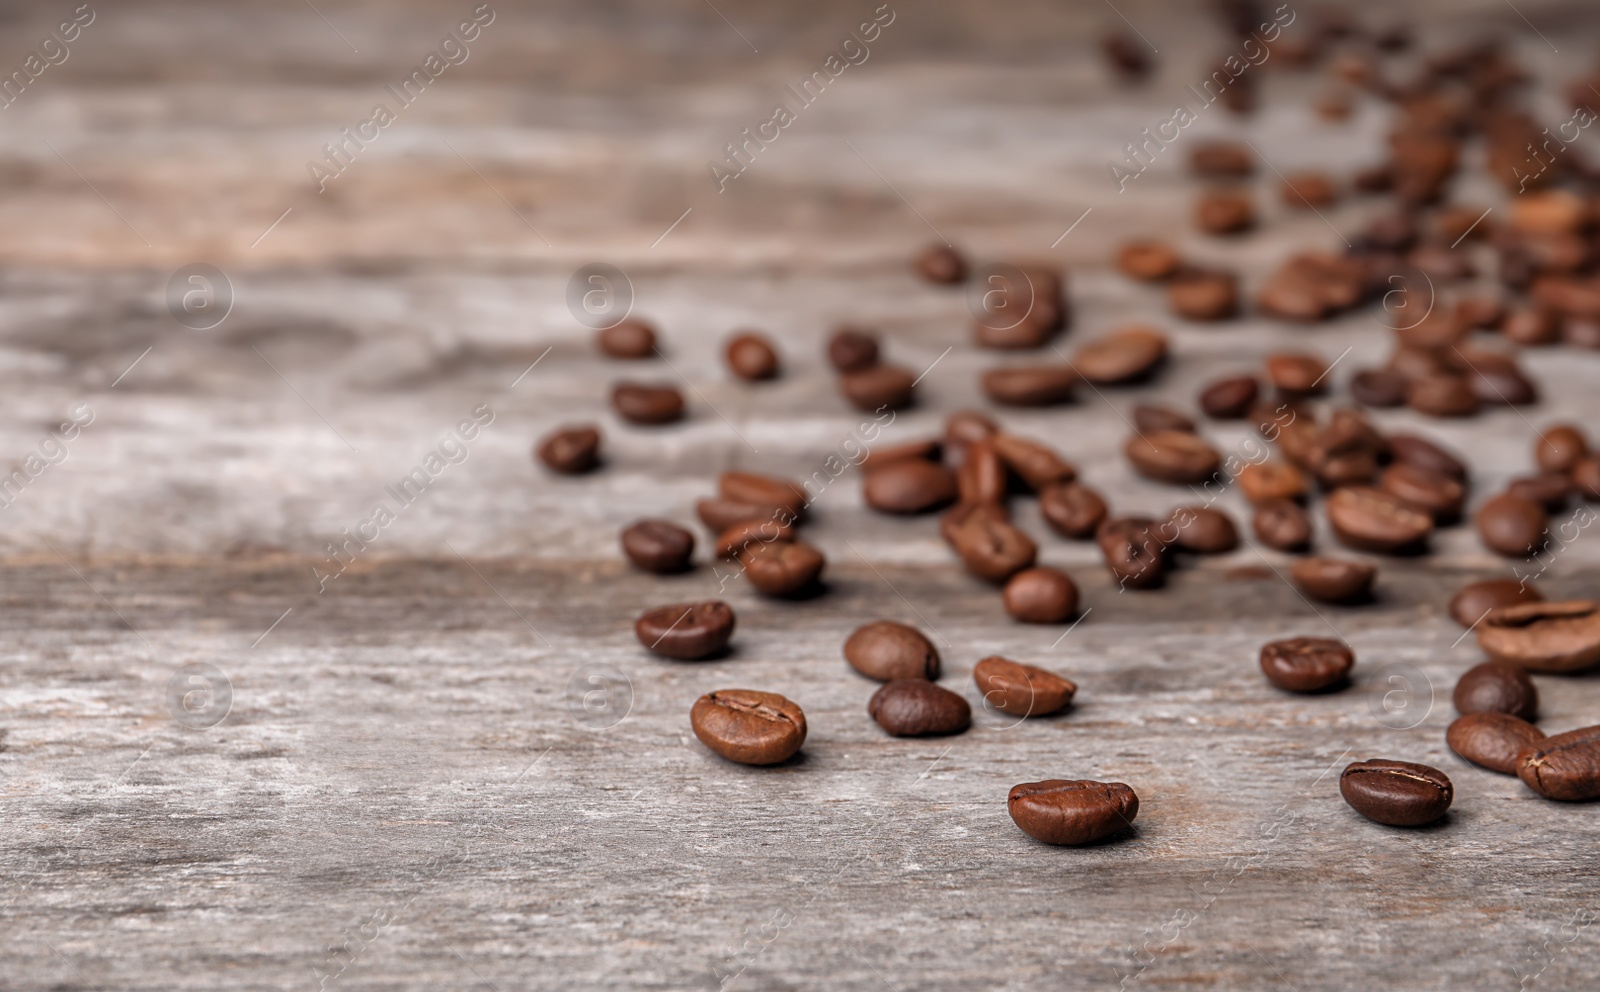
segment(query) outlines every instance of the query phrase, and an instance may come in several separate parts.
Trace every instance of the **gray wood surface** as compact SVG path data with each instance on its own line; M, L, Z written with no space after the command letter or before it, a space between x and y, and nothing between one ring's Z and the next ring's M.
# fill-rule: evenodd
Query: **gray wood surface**
M1596 807L1554 804L1450 756L1443 739L1455 677L1481 657L1443 608L1467 579L1509 571L1464 529L1443 533L1431 558L1384 563L1375 604L1312 609L1278 575L1289 559L1251 546L1185 570L1161 593L1118 593L1090 545L1054 539L1025 501L1017 517L1080 583L1089 612L1074 628L1011 624L993 591L955 569L932 520L889 520L864 511L854 469L825 489L806 533L830 558L826 595L776 604L702 566L670 580L630 572L615 547L617 528L647 512L685 520L725 467L810 476L862 421L836 396L821 344L841 319L881 326L891 358L928 374L884 441L932 434L950 410L983 403L975 378L1002 358L972 349L963 295L919 284L905 263L937 231L981 258L1046 258L1069 266L1075 317L1064 351L1127 321L1167 327L1175 357L1159 383L1001 419L1062 448L1121 511L1160 513L1194 495L1134 478L1118 454L1135 401L1191 403L1197 384L1290 344L1339 360L1335 380L1386 354L1385 314L1371 308L1317 328L1173 322L1157 295L1112 273L1107 256L1129 234L1168 234L1196 258L1241 266L1253 287L1290 249L1337 246L1373 207L1355 200L1317 217L1284 214L1266 194L1261 235L1225 245L1190 234L1182 142L1119 195L1105 168L1226 43L1185 4L895 4L896 22L721 195L706 164L872 12L869 4L493 4L497 20L320 195L305 165L430 51L472 5L110 4L1 117L0 464L17 469L75 409L95 418L0 509L0 797L0 990L345 989L1589 988L1597 944ZM970 668L992 652L1060 670L1082 687L1069 714L1025 723L981 709L969 734L925 742L887 739L864 713L872 689L838 655L851 628L882 616L926 626L944 653L948 685L979 705ZM1600 354L1545 349L1525 358L1547 393L1540 406L1450 424L1382 413L1472 455L1479 496L1526 470L1537 425L1572 418L1600 432ZM1280 167L1345 170L1371 161L1388 123L1372 104L1342 127L1317 123L1306 107L1321 82L1269 66L1266 107L1247 125L1211 112L1184 135L1246 134ZM1553 84L1590 67L1597 27L1581 4L1394 4L1441 43L1489 30ZM805 707L812 733L800 760L753 770L717 760L692 739L686 714L700 693L733 685L780 691ZM1133 836L1081 851L1034 844L1005 815L1009 786L1051 776L1127 781L1143 803ZM1376 755L1435 763L1456 782L1455 810L1438 827L1396 832L1362 820L1337 795L1342 765ZM571 272L595 260L620 266L664 336L667 362L603 363L564 302ZM631 618L650 605L719 595L740 612L734 653L713 663L665 663L637 646ZM460 420L486 405L495 418L428 490L320 592L313 569ZM1265 639L1336 633L1359 655L1354 686L1336 695L1292 699L1265 685L1254 658ZM628 428L605 409L606 387L622 375L689 384L690 418L666 430ZM606 431L606 470L580 480L548 478L527 457L542 431L584 418ZM235 290L232 312L208 331L179 325L163 298L174 269L197 261L221 267ZM1161 75L1137 91L1109 87L1092 47L1120 10L1162 50ZM754 389L727 380L719 342L741 326L765 328L784 348L785 378ZM1592 529L1535 568L1548 595L1596 595L1600 547ZM1540 676L1546 730L1600 722L1600 683ZM233 697L220 724L172 707L168 683L192 665L214 665ZM9 6L0 65L21 65L59 12ZM1504 195L1474 176L1457 198L1504 207ZM1246 431L1206 427L1220 448L1250 455Z

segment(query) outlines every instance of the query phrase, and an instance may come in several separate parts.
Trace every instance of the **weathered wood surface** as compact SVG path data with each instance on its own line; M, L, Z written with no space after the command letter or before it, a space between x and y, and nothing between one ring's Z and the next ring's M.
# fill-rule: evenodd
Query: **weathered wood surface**
M953 569L932 523L867 515L853 469L825 489L808 533L833 562L825 597L775 605L707 568L665 581L628 572L614 547L617 527L646 512L682 518L726 466L810 476L861 422L834 394L820 344L839 319L878 323L894 359L929 373L885 440L915 437L980 398L962 295L921 286L904 263L935 229L982 257L1049 257L1071 266L1075 323L1062 348L1138 318L1170 326L1176 357L1159 384L1004 420L1063 447L1120 509L1157 513L1193 495L1136 480L1118 457L1128 407L1154 397L1188 406L1197 384L1290 341L1341 360L1335 378L1385 354L1382 313L1366 311L1314 330L1173 325L1157 297L1108 271L1108 249L1129 232L1173 234L1194 255L1243 265L1253 283L1291 246L1338 244L1326 225L1271 208L1261 237L1223 246L1189 234L1180 146L1118 196L1104 169L1223 43L1184 7L1118 4L1163 51L1163 75L1140 91L1109 90L1091 56L1094 34L1116 18L1105 5L900 5L878 43L720 196L705 164L871 11L839 2L784 9L684 1L671 5L507 4L457 65L318 195L305 168L472 5L139 4L101 10L72 51L0 115L0 259L1 454L19 464L80 403L95 419L0 512L6 645L0 657L1 989L269 989L324 988L717 988L949 988L1582 988L1589 983L1596 937L1595 808L1552 804L1450 757L1443 740L1454 677L1480 656L1442 607L1465 578L1506 572L1465 530L1444 533L1433 558L1385 564L1375 605L1314 611L1277 577L1227 579L1230 569L1285 563L1251 547L1180 574L1165 593L1118 594L1088 546L1049 539L1030 504L1018 518L1081 583L1089 615L1073 630L1008 623L994 593ZM837 652L850 628L885 615L932 628L955 687L977 703L969 670L990 652L1060 668L1083 687L1070 715L1022 724L980 710L973 732L940 742L887 740L864 715L872 685L848 672ZM1527 470L1534 425L1562 417L1600 425L1600 355L1547 350L1527 357L1548 395L1541 406L1448 425L1384 413L1385 426L1419 428L1473 455L1480 494ZM802 761L762 771L720 763L691 738L686 712L699 693L729 684L776 689L804 705L813 731ZM1004 811L1010 785L1049 776L1127 780L1143 799L1135 837L1087 850L1049 850L1017 832ZM1311 78L1275 77L1263 114L1246 128L1210 114L1188 133L1248 133L1280 167L1366 163L1386 125L1374 107L1337 129L1310 120ZM1443 39L1496 29L1553 81L1587 68L1596 32L1580 4L1408 4ZM1382 755L1436 763L1456 780L1456 809L1441 827L1401 833L1363 822L1338 799L1336 774L1349 759ZM671 359L627 368L598 360L563 299L573 269L599 259L625 268ZM427 492L320 594L311 570L460 419L486 403L496 418ZM734 655L697 666L652 660L633 641L630 619L645 605L722 594L741 614ZM1292 700L1264 685L1254 659L1264 639L1332 630L1358 651L1357 683L1341 695ZM622 426L604 410L606 386L622 374L677 381L693 384L687 423L655 432ZM585 480L550 480L527 459L534 436L575 417L606 428L608 469ZM237 290L233 312L212 331L179 326L162 300L171 271L193 261L221 266ZM175 723L165 688L182 665L214 664L233 686L232 712L207 730ZM737 326L764 327L784 345L786 378L755 390L726 381L718 342ZM1587 677L1540 680L1548 729L1600 722L1600 684ZM1548 593L1594 595L1600 546L1591 530L1548 560ZM10 9L6 65L48 32L49 11ZM1223 449L1250 452L1244 431L1207 428ZM1327 215L1346 234L1369 207L1352 203ZM1497 205L1497 191L1473 181L1460 198ZM623 676L587 702L588 677ZM1551 54L1516 11L1561 47Z

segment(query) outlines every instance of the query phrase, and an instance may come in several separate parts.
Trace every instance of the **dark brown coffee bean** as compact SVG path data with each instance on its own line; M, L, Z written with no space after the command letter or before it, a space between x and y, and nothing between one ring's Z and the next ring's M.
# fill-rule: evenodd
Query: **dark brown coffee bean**
M940 674L940 655L931 641L915 628L893 621L881 620L866 624L854 630L843 646L843 654L848 663L860 674L880 682L910 679L936 680Z
M1102 37L1100 46L1103 54L1114 72L1125 81L1136 82L1148 76L1153 63L1142 41L1122 32L1112 32Z
M1008 809L1013 820L1023 832L1047 844L1079 846L1091 844L1129 829L1138 812L1139 802L1133 790L1125 784L1077 780L1046 780L1013 786L1008 796Z
M1571 474L1575 492L1588 501L1600 501L1600 456L1592 455L1580 460L1574 467Z
M1410 464L1425 470L1442 474L1464 483L1467 479L1467 467L1459 458L1430 441L1415 435L1401 433L1388 435L1388 439L1395 462Z
M790 517L798 516L808 500L803 488L797 483L784 478L745 472L729 471L720 474L718 480L718 495L724 500L785 509Z
M1149 404L1139 404L1132 410L1132 419L1135 430L1140 433L1151 434L1161 431L1178 431L1191 434L1196 432L1195 421L1179 412L1168 407Z
M1491 498L1478 509L1475 519L1480 538L1486 548L1507 557L1524 557L1533 555L1544 547L1547 536L1548 518L1544 508L1527 498L1506 493Z
M1279 353L1268 356L1265 364L1269 380L1283 395L1302 396L1323 392L1326 388L1327 365L1319 356L1303 353Z
M1177 484L1193 484L1209 481L1217 472L1221 464L1221 456L1213 446L1196 435L1175 431L1162 431L1147 435L1136 435L1125 442L1124 451L1133 467L1140 475L1153 480Z
M714 534L719 534L738 524L754 521L759 522L784 519L790 514L781 507L718 498L697 500L695 506L697 515L706 528Z
M601 330L597 335L597 342L602 352L611 358L628 360L648 358L656 354L656 332L650 323L638 318L629 317L609 328Z
M1464 715L1453 721L1447 730L1446 739L1451 749L1461 757L1478 765L1503 774L1514 775L1518 773L1517 755L1526 748L1537 746L1545 737L1544 733L1524 719L1498 711L1481 711Z
M1155 282L1164 280L1176 273L1181 263L1178 253L1170 244L1160 241L1145 240L1126 243L1118 252L1117 267L1126 275L1141 282Z
M1007 524L1011 524L1011 515L1008 503L996 504L958 504L940 515L939 520L939 532L943 540L954 548L956 540L958 528L971 522L973 517L983 517L989 520Z
M865 473L863 484L863 498L868 506L881 512L900 514L927 512L945 506L957 498L958 486L955 474L940 464L917 460L903 460L883 465Z
M1580 427L1572 424L1557 424L1545 429L1536 442L1534 451L1536 463L1542 471L1568 473L1589 453L1586 436Z
M1447 812L1453 799L1453 785L1444 773L1430 766L1388 759L1372 759L1350 764L1341 775L1340 792L1349 805L1368 819L1391 826L1420 826L1437 821Z
M552 471L563 474L580 474L593 470L599 463L599 454L601 435L598 428L590 425L560 427L541 438L535 450L539 461Z
M1126 384L1146 380L1165 359L1168 347L1166 336L1152 328L1141 326L1131 326L1117 330L1102 338L1078 347L1072 365L1085 381L1100 385Z
M801 707L779 694L745 689L725 689L708 693L697 700L691 711L691 726L697 738L713 752L728 760L749 765L773 765L787 760L799 751L807 736L807 725Z
M1106 517L1108 510L1104 499L1092 489L1077 482L1050 485L1041 491L1039 497L1039 509L1046 523L1061 536L1076 539L1084 539L1092 536Z
M1053 449L1043 443L1002 432L992 436L991 444L1007 468L1023 481L1029 490L1039 492L1052 485L1074 481L1077 469Z
M1231 141L1206 141L1195 145L1190 154L1190 170L1198 177L1219 179L1247 177L1254 172L1255 156L1246 145Z
M1215 419L1239 419L1245 417L1257 401L1259 394L1259 384L1255 376L1237 376L1216 381L1204 388L1199 397L1199 406L1206 415Z
M1301 693L1321 692L1345 684L1355 661L1352 651L1344 642L1327 638L1294 638L1270 642L1261 649L1259 659L1261 669L1271 683L1281 689Z
M939 462L944 447L938 439L925 439L875 447L868 451L856 464L865 472L896 462L910 460L918 461Z
M1532 722L1537 716L1538 696L1536 687L1525 671L1516 667L1494 662L1485 662L1471 668L1460 677L1453 691L1453 703L1460 714L1491 713L1507 714Z
M1381 369L1365 369L1357 372L1351 377L1350 388L1352 398L1361 405L1374 408L1394 408L1404 405L1406 398L1407 380L1398 373Z
M1544 472L1536 475L1516 478L1507 485L1507 494L1529 500L1540 505L1549 515L1565 511L1576 491L1573 481L1568 475L1557 472Z
M731 371L740 378L749 381L761 381L775 378L779 370L779 360L776 350L764 336L754 333L742 333L729 340L725 350L726 361Z
M985 395L996 404L1023 407L1056 405L1071 400L1078 375L1070 365L1038 365L1031 366L993 368L981 374L981 387Z
M1462 371L1476 399L1482 404L1526 405L1538 400L1538 387L1511 356L1479 349L1457 349Z
M971 712L967 701L955 693L923 679L898 679L886 683L870 698L868 710L870 716L891 736L902 737L945 735L961 733L969 727Z
M974 679L987 704L1002 712L1022 716L1044 716L1059 712L1070 704L1077 687L1073 682L1044 669L1020 663L998 656L990 656L979 661L973 670Z
M1236 526L1228 515L1212 507L1198 506L1181 506L1172 510L1165 522L1160 525L1157 532L1163 543L1195 554L1216 554L1228 552L1237 547L1239 538Z
M1063 327L1066 310L1063 275L1059 270L1031 263L1013 266L1014 274L991 271L987 277L988 290L982 297L983 315L974 320L973 330L975 341L980 347L1005 350L1039 348Z
M1165 581L1167 548L1158 536L1156 522L1148 518L1120 518L1107 520L1097 529L1095 536L1108 569L1119 584L1119 588L1149 589L1159 587Z
M683 418L685 406L682 395L675 387L650 385L622 381L614 386L611 397L613 409L625 420L636 425L658 425L672 423Z
M827 348L827 355L830 363L840 374L863 371L877 365L879 361L879 344L876 335L868 331L850 327L840 327L830 338Z
M1518 754L1516 772L1525 784L1544 797L1564 801L1584 801L1600 798L1600 726L1591 726L1545 738L1530 745Z
M736 523L720 533L715 540L714 551L718 558L733 559L750 549L773 543L792 543L795 539L794 527L781 519L774 518L765 520L752 520Z
M970 573L996 583L1004 582L1018 572L1033 565L1037 555L1037 545L1028 535L997 516L989 513L969 512L950 529L950 543Z
M726 649L735 627L736 619L732 608L722 601L713 600L699 603L671 605L652 609L639 616L635 624L635 635L647 649L662 656L683 660L700 660L718 655Z
M1257 504L1252 521L1252 528L1258 539L1273 549L1290 553L1304 551L1310 547L1313 539L1313 528L1311 518L1301 506L1287 499L1270 499Z
M915 268L918 274L928 282L941 285L949 285L963 282L967 276L968 268L965 258L955 249L947 244L936 243L924 250L916 259Z
M1215 321L1234 317L1238 308L1238 279L1230 272L1189 270L1181 272L1169 282L1167 294L1168 304L1174 315L1196 321Z
M1378 489L1362 486L1349 486L1335 490L1328 498L1326 512L1331 527L1341 542L1355 549L1386 553L1406 553L1424 548L1433 530L1432 516L1414 509L1397 497Z
M1216 235L1236 234L1249 230L1256 222L1253 202L1249 194L1241 191L1214 190L1202 193L1196 202L1195 218L1198 228L1205 233Z
M1304 474L1296 467L1286 462L1259 462L1245 465L1237 474L1236 480L1247 499L1256 506L1275 500L1303 501L1309 493L1309 484Z
M1457 591L1449 602L1448 612L1462 627L1473 628L1491 609L1531 602L1541 602L1545 598L1527 581L1508 579L1493 579L1468 584Z
M1288 207L1301 209L1316 209L1331 206L1339 199L1339 189L1327 175L1317 172L1302 172L1289 175L1284 179L1281 189L1282 202Z
M696 539L691 532L669 521L651 518L638 521L621 531L620 542L625 554L634 565L646 571L659 574L670 574L686 571L690 566Z
M969 445L960 469L957 473L958 497L961 503L1001 503L1006 496L1008 480L1004 465L990 440L986 440Z
M1063 572L1053 568L1038 566L1018 571L1006 582L1003 592L1003 604L1006 611L1014 620L1030 623L1061 623L1076 615L1078 606L1078 590L1072 579Z
M1369 598L1377 569L1371 564L1343 559L1313 557L1295 561L1289 568L1290 579L1299 591L1310 599L1328 603L1347 603L1363 601Z
M860 411L877 412L884 410L899 410L909 405L912 401L916 376L908 370L896 365L880 364L864 370L842 374L839 379L841 394Z
M1484 617L1476 629L1477 643L1491 659L1535 672L1562 673L1581 671L1600 663L1600 605L1592 601L1574 600L1528 603L1497 608Z
M816 589L827 561L820 551L802 541L757 543L748 545L740 551L739 558L752 585L763 594L776 597L791 597Z
M1428 471L1406 463L1393 463L1380 476L1380 488L1414 508L1430 514L1437 523L1448 523L1459 519L1466 499L1466 492L1461 483L1445 475Z
M1470 416L1478 412L1479 400L1466 377L1448 373L1427 375L1410 383L1407 390L1407 405L1417 412L1436 417L1459 417Z

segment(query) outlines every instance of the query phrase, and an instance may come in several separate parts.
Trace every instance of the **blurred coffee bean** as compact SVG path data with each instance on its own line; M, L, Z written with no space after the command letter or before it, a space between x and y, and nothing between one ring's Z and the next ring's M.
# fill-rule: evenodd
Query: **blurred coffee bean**
M1153 328L1144 326L1129 326L1117 330L1099 339L1080 346L1075 353L1072 365L1085 380L1098 385L1111 385L1138 382L1148 379L1166 358L1168 347L1167 337Z
M552 471L562 474L581 474L592 470L598 465L601 436L599 429L591 425L560 427L545 435L536 446L536 454L540 462Z
M1230 190L1214 190L1202 193L1196 202L1195 218L1198 228L1205 233L1216 235L1238 234L1250 229L1255 224L1255 213L1252 199L1247 192Z
M1482 544L1490 550L1508 557L1528 557L1542 550L1547 540L1548 520L1546 512L1538 503L1524 497L1504 493L1488 499L1476 512L1475 521Z
M603 353L612 358L630 360L652 357L656 351L656 332L650 322L634 317L628 317L612 327L599 331L596 337L598 345Z
M1055 405L1071 401L1078 374L1070 365L1052 365L1054 364L996 368L985 371L981 377L981 386L985 395L998 405L1024 407Z
M1260 541L1273 549L1290 553L1302 551L1310 547L1313 536L1313 529L1310 517L1302 507L1287 499L1276 498L1263 501L1256 506L1252 521L1252 529Z
M1136 431L1145 434L1150 434L1160 431L1178 431L1186 433L1195 433L1196 427L1194 420L1168 407L1149 404L1140 404L1134 407L1131 418Z
M1255 376L1236 376L1215 381L1205 387L1199 395L1198 403L1202 411L1208 416L1215 419L1239 419L1245 417L1259 397L1259 385Z
M1289 568L1290 578L1297 589L1310 599L1322 602L1339 604L1364 601L1369 598L1377 569L1370 564L1344 559L1311 557L1295 561Z
M875 366L879 360L879 344L876 335L864 330L848 327L841 327L830 338L827 348L829 363L840 373L859 372Z
M1094 490L1075 481L1050 485L1039 492L1039 510L1046 523L1061 536L1076 539L1085 539L1092 536L1107 516L1107 506L1103 498Z
M725 357L730 370L741 379L754 382L775 378L779 370L779 360L775 349L765 337L756 333L743 333L731 339L725 348Z
M691 568L695 539L691 532L666 520L647 518L635 522L621 532L620 541L624 553L635 566L655 574L674 574Z
M965 258L954 247L941 243L935 243L923 251L916 259L915 267L918 274L928 282L941 285L949 285L961 283L966 279L968 268Z
M879 364L863 370L841 374L839 381L841 394L857 409L866 412L901 409L911 404L916 377L911 371L895 365Z
M611 398L613 407L620 417L629 422L638 425L661 425L678 421L683 418L685 406L682 394L674 387L643 384L631 382L620 382L613 387Z

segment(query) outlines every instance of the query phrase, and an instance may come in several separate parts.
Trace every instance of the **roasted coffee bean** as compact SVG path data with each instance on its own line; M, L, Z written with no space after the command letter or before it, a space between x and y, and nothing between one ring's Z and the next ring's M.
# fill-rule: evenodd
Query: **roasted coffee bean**
M1198 143L1193 147L1190 157L1190 169L1196 175L1203 178L1240 178L1250 176L1254 171L1255 157L1248 147L1237 142L1216 140Z
M941 285L950 285L962 282L966 279L968 270L967 262L960 252L947 244L936 243L924 250L916 259L915 268L918 274L928 282Z
M1101 50L1109 64L1118 76L1129 82L1136 82L1148 76L1152 65L1151 58L1142 41L1121 32L1111 32L1101 39Z
M1257 504L1252 520L1252 529L1260 541L1273 549L1290 553L1304 551L1310 547L1313 539L1313 525L1310 517L1301 505L1286 499L1270 499Z
M1004 350L1042 347L1065 323L1064 279L1060 270L1030 263L1014 266L1022 278L992 273L988 276L989 290L981 298L985 313L973 322L974 341L981 347Z
M1355 549L1386 553L1407 553L1424 548L1433 530L1433 521L1429 514L1414 509L1397 497L1378 489L1362 486L1349 486L1335 490L1328 498L1326 510L1330 525L1341 542Z
M773 765L787 760L799 751L807 736L807 724L801 708L782 695L747 689L725 689L708 693L697 700L691 711L691 726L697 738L713 752L726 759L748 765Z
M1368 819L1391 826L1422 826L1436 821L1447 813L1453 799L1453 785L1444 773L1430 766L1388 759L1371 759L1350 764L1341 775L1340 788L1342 796L1349 805Z
M1169 282L1167 294L1168 306L1177 316L1196 321L1216 321L1234 317L1238 308L1238 279L1233 273L1217 271L1183 270Z
M1077 348L1072 365L1082 378L1097 385L1108 385L1132 383L1146 380L1165 359L1168 347L1166 336L1151 327L1131 326L1119 329L1106 336Z
M1177 431L1160 431L1153 434L1132 436L1124 445L1124 451L1135 470L1145 478L1176 484L1194 484L1209 481L1217 472L1221 464L1221 456L1213 446L1196 435Z
M841 394L859 410L866 412L879 412L883 410L899 410L909 405L912 401L916 376L910 371L899 366L887 364L879 364L863 370L841 374L839 381Z
M1379 483L1382 490L1395 496L1414 508L1430 514L1437 523L1448 523L1459 519L1467 495L1462 484L1445 475L1428 471L1407 463L1394 463L1384 470Z
M716 556L723 559L732 559L753 548L774 543L791 543L796 539L792 525L778 518L762 520L752 520L736 523L720 533L716 539L714 549Z
M1478 509L1475 519L1481 542L1487 549L1508 557L1524 557L1534 555L1543 548L1547 540L1548 517L1542 506L1527 498L1505 493L1491 498Z
M646 571L659 574L670 574L686 571L690 566L696 539L690 531L666 520L647 518L636 522L621 531L620 542L624 553L634 565Z
M1061 536L1076 539L1084 539L1092 536L1106 517L1108 510L1104 499L1094 490L1075 481L1049 486L1039 492L1039 509L1046 523Z
M754 382L775 378L779 370L779 360L775 348L764 336L754 333L742 333L731 339L725 348L725 359L731 371L741 379Z
M1479 400L1466 377L1449 373L1439 373L1426 376L1410 383L1407 389L1406 404L1417 412L1436 417L1459 417L1470 416L1478 412Z
M830 363L839 373L846 373L864 371L878 364L880 351L877 336L869 331L850 327L840 327L830 338L827 347L827 356Z
M1146 240L1126 243L1118 252L1117 266L1126 276L1144 282L1157 282L1171 277L1179 268L1181 261L1175 249L1167 242Z
M1507 485L1507 494L1530 500L1540 505L1550 514L1564 512L1576 490L1571 478L1565 474L1557 472L1543 472L1536 475L1516 478Z
M950 415L945 421L945 439L952 445L965 446L998 433L999 427L990 417L976 410L960 410Z
M1160 586L1165 580L1167 549L1158 536L1156 522L1148 518L1122 518L1106 520L1096 531L1096 539L1108 569L1122 588L1148 589Z
M1046 780L1015 785L1008 794L1008 809L1013 820L1023 832L1047 844L1077 846L1091 844L1127 830L1138 813L1139 801L1133 790L1125 784L1078 780Z
M1251 503L1257 505L1276 500L1302 501L1308 495L1309 487L1306 477L1298 468L1286 462L1260 462L1247 464L1241 468L1236 478L1240 488Z
M1525 581L1508 579L1493 579L1468 584L1457 591L1449 602L1448 612L1462 627L1473 628L1490 609L1530 602L1541 602L1544 598L1533 586Z
M670 605L649 610L637 618L634 631L641 644L654 653L679 660L700 660L718 655L726 649L735 627L736 619L732 608L722 601L713 600L698 603Z
M1478 644L1490 658L1534 672L1563 673L1581 671L1600 663L1600 605L1592 601L1574 600L1528 603L1497 608L1484 617L1475 630Z
M1171 408L1152 404L1138 404L1132 411L1131 418L1136 431L1143 434L1151 434L1161 431L1178 431L1191 434L1197 432L1194 420Z
M1583 801L1600 798L1600 726L1591 726L1545 738L1530 745L1518 754L1516 772L1525 784L1544 797L1564 801Z
M1239 538L1236 526L1228 515L1212 507L1198 506L1181 506L1172 510L1165 522L1157 530L1163 542L1180 550L1200 554L1216 554L1228 552L1237 547Z
M629 317L609 328L601 330L597 335L597 342L602 352L611 358L622 359L640 359L650 357L656 353L656 332L650 323L638 318Z
M1079 375L1070 365L1036 365L1028 366L993 368L981 374L981 387L985 395L996 404L1022 407L1054 405L1070 401Z
M957 475L959 501L963 503L1000 503L1006 498L1008 482L1005 466L990 440L970 444Z
M659 425L671 423L683 418L685 406L682 395L676 388L669 386L658 386L628 382L622 382L613 387L611 398L613 408L624 420L637 425Z
M1054 568L1037 566L1017 572L1006 582L1003 592L1003 604L1006 611L1014 620L1030 623L1059 623L1076 616L1079 596L1077 586L1068 575Z
M1457 349L1461 367L1460 371L1479 404L1527 405L1538 400L1538 388L1512 357L1479 349Z
M1073 682L1044 669L1020 663L998 656L991 656L978 661L973 673L975 682L986 703L1002 712L1022 716L1044 716L1059 712L1070 704L1077 688Z
M781 507L717 498L697 500L695 506L697 516L710 532L719 534L738 524L754 521L783 520L790 514Z
M1201 409L1206 415L1215 419L1239 419L1245 417L1257 401L1259 394L1259 384L1255 376L1237 376L1216 381L1204 388L1200 394L1198 402Z
M893 621L881 620L866 624L853 631L843 646L843 654L848 663L860 674L880 682L908 679L936 680L940 674L940 655L931 641L915 628Z
M887 445L871 448L856 464L865 472L895 462L911 460L937 463L940 459L943 446L938 439L924 439L892 445Z
M1271 683L1281 689L1299 693L1321 692L1345 684L1355 661L1353 653L1345 643L1334 639L1303 637L1270 642L1261 648L1259 659L1261 669Z
M1537 440L1534 451L1536 463L1542 471L1568 473L1588 454L1587 438L1581 428L1571 424L1558 424L1545 429Z
M780 507L792 517L799 516L807 501L806 493L798 483L782 478L745 472L729 471L720 474L718 480L718 494L722 499L761 506Z
M1224 190L1203 192L1196 202L1195 217L1198 228L1205 233L1216 235L1237 234L1248 230L1256 223L1253 201L1247 192Z
M1312 557L1296 561L1290 566L1289 573L1293 584L1309 599L1330 603L1348 603L1369 599L1376 574L1375 565L1343 559Z
M761 543L749 545L740 551L739 558L751 583L759 591L769 596L780 597L795 596L817 588L826 560L821 552L803 541Z
M903 737L945 735L961 733L970 726L971 711L967 701L955 693L923 679L897 679L884 684L869 700L868 713L890 736Z
M1508 314L1500 326L1501 334L1514 343L1526 346L1536 346L1552 344L1559 340L1561 335L1561 326L1558 316L1548 309L1537 306L1515 308Z
M1339 196L1338 188L1330 178L1323 173L1313 172L1300 172L1285 177L1281 190L1282 200L1286 206L1302 209L1315 209L1330 206L1338 200Z
M1392 352L1386 366L1385 370L1403 379L1407 389L1414 382L1432 375L1451 374L1449 367L1441 355L1438 347L1433 346L1421 347L1406 346L1402 345Z
M599 454L601 435L598 428L590 425L560 427L542 437L536 448L536 454L540 462L552 471L563 474L580 474L593 470L599 463Z
M1037 545L1029 536L996 514L968 511L949 530L949 541L969 573L996 583L1004 582L1018 572L1033 565L1037 555ZM976 509L984 504L976 504L970 509Z
M1076 468L1047 445L1011 434L1000 432L992 437L991 444L1007 468L1023 481L1029 490L1039 492L1052 485L1073 481L1076 476Z
M1469 297L1461 300L1457 305L1456 312L1457 319L1470 328L1482 330L1492 330L1498 328L1505 316L1505 306L1500 300L1489 297Z
M1524 719L1498 711L1480 711L1464 715L1453 721L1447 730L1446 739L1452 750L1464 759L1499 773L1513 775L1518 773L1518 754L1526 748L1536 747L1545 737L1543 732Z
M1388 435L1388 440L1394 460L1448 476L1462 482L1467 481L1467 467L1459 458L1434 443L1415 435L1400 433Z
M1371 276L1366 265L1354 258L1320 253L1304 253L1293 256L1272 275L1258 293L1256 303L1261 313L1281 319L1305 322L1323 320L1358 304L1366 297Z
M1287 412L1279 415L1271 430L1262 430L1263 435L1274 441L1285 459L1299 468L1308 469L1320 443L1321 431L1316 424L1314 414L1308 411L1294 410L1294 418L1289 420Z
M1600 456L1591 455L1582 459L1574 466L1571 475L1575 491L1586 501L1600 501Z
M881 512L900 514L927 512L945 506L957 498L958 486L955 474L941 464L918 460L903 460L889 463L870 470L863 477L863 498L868 506Z
M1405 404L1408 381L1398 373L1381 369L1365 369L1357 372L1351 377L1350 388L1352 398L1361 405L1374 408L1395 408Z
M1453 691L1453 703L1460 714L1495 713L1507 714L1528 721L1536 720L1538 703L1537 689L1528 674L1520 668L1495 662L1485 662L1471 668L1460 677Z
M1326 388L1327 364L1318 356L1305 353L1279 353L1268 356L1265 364L1269 380L1280 393L1289 396L1303 396L1323 392Z

